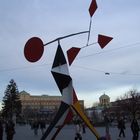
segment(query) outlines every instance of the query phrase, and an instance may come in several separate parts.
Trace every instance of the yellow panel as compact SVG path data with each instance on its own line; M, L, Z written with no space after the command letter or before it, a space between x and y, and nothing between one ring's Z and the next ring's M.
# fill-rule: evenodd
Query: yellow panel
M86 116L81 108L81 107L78 101L76 103L72 105L72 106L76 112L81 118L85 123L87 126L92 132L96 137L98 140L100 136L99 135L95 128L93 126L88 119L87 116Z

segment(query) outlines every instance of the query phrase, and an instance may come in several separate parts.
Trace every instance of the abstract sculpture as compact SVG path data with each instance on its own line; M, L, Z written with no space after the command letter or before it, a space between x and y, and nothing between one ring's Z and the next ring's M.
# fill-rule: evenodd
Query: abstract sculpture
M52 67L51 72L60 91L62 96L62 100L58 111L56 115L44 134L41 139L42 140L55 140L55 139L57 135L63 127L63 126L71 121L73 117L73 110L80 117L95 136L98 140L100 139L100 137L98 133L91 123L90 122L84 113L81 107L75 92L72 79L69 73L69 70L67 62L60 44L60 40L69 37L80 34L87 33L88 33L88 38L87 45L83 47L79 48L74 47L70 48L67 52L68 62L70 66L82 48L84 48L88 46L90 44L88 44L90 36L90 31L92 19L91 19L97 8L96 0L92 0L89 10L90 16L90 20L89 31L85 31L73 34L68 35L63 37L60 37L56 39L45 44L44 45L42 41L40 38L36 37L29 39L25 45L24 52L24 54L27 60L31 62L35 62L39 60L43 54L44 50L44 46L45 46L56 41L58 41L58 45L54 60ZM104 48L112 39L112 37L110 37L102 35L98 35L98 39L97 43L99 44L101 48Z

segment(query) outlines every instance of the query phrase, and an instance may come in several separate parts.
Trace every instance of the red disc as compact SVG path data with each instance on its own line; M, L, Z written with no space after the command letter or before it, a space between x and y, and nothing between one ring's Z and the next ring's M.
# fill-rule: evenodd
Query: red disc
M29 39L25 45L24 51L24 55L26 59L30 62L35 62L39 60L43 54L44 50L44 46L42 40L40 38L36 37L33 37Z

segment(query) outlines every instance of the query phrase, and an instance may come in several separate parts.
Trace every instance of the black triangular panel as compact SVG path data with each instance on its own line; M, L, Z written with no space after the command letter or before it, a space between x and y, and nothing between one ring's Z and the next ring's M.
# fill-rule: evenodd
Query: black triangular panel
M54 78L61 93L62 93L62 90L68 86L71 81L72 80L70 76L58 73L54 72L52 72L52 74Z
M66 111L69 107L69 105L63 102L61 102L61 104L57 113L54 119L49 126L45 133L42 137L41 140L45 140L50 133L57 123L61 118L62 116Z
M52 67L53 68L61 65L66 64L66 60L64 54L60 45L58 45L58 46L54 60Z

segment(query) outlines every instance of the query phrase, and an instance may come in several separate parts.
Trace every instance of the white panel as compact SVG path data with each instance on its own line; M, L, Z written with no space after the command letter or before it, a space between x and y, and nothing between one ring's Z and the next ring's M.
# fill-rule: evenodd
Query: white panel
M62 98L63 102L64 102L70 105L73 103L73 90L72 81L71 81L68 86L68 88L67 86L64 90L63 88L62 94Z
M67 64L63 64L65 65L61 65L52 69L51 71L54 72L60 73L65 75L69 75L69 72Z
M51 131L46 140L51 140L54 135L56 132L58 128L57 127L57 126L61 126L64 122L66 118L69 111L69 110L68 108L59 120L55 126Z

